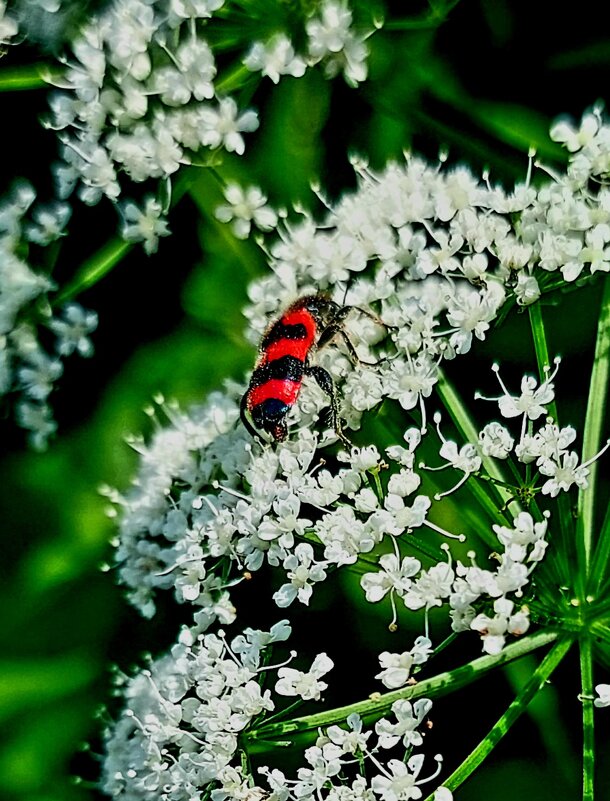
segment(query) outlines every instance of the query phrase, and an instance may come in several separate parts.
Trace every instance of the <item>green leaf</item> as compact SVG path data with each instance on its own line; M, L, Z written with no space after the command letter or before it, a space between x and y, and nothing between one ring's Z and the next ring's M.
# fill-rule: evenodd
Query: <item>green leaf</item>
M4 722L27 707L35 710L47 704L69 696L87 687L98 674L99 666L84 652L79 650L61 656L33 659L0 660L0 721Z
M603 425L606 418L606 405L610 375L610 280L607 276L604 281L602 301L599 316L595 352L589 387L582 452L582 463L595 455L599 450L601 445ZM583 551L584 569L588 569L593 543L595 520L595 505L598 465L595 461L589 468L588 488L579 491L577 532ZM600 536L597 545L604 554L610 549L610 545ZM605 571L606 566L596 559L596 571ZM602 534L608 537L610 532L606 525L602 530ZM593 582L599 582L599 574L591 577Z
M549 139L549 130L551 119L529 108L517 104L489 102L480 100L472 104L471 111L472 116L480 126L510 145L526 153L530 148L534 148L538 156L547 159L564 163L567 159L566 151L560 146Z

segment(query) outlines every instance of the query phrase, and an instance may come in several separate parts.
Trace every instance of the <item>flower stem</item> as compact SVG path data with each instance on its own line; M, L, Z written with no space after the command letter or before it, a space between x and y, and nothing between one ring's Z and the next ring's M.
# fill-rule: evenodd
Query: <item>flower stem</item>
M605 277L604 286L598 325L596 345L590 382L583 439L582 461L588 459L599 450L610 374L610 277ZM589 485L587 489L579 491L577 532L583 553L583 565L586 571L589 565L593 539L597 463L593 462L590 466ZM607 551L610 545L599 537L598 548ZM610 532L610 527L605 526L604 530L607 538Z
M580 640L581 697L583 722L583 801L593 801L594 795L594 759L595 755L594 746L594 719L592 661L592 651L590 638L586 636Z
M53 67L47 64L43 63L41 64L24 65L17 67L5 68L0 71L0 92L28 90L44 88L47 88L49 83L59 78L63 73L63 68Z
M75 297L85 290L96 284L116 266L133 248L134 244L117 235L104 244L101 248L88 259L84 261L74 277L61 290L53 300L52 306L59 306ZM193 169L184 169L180 174L172 191L172 206L176 204L185 194L194 178Z
M527 637L523 637L507 646L499 654L482 656L462 666L421 681L414 685L389 692L352 704L294 719L261 726L245 733L245 740L250 741L249 750L264 751L269 749L269 742L261 741L276 741L283 737L293 737L298 734L345 721L350 714L357 713L365 719L377 719L388 711L394 702L401 699L413 700L420 697L431 696L436 697L452 692L477 680L490 670L498 667L549 644L557 638L557 633L548 629ZM560 644L572 641L562 640Z
M545 368L551 367L551 361L548 349L545 330L540 303L534 303L528 307L530 322L540 381L543 382L546 377ZM549 413L557 423L557 411L554 399L548 406Z
M601 528L597 544L594 551L593 560L589 574L589 581L587 587L586 594L596 597L603 582L607 577L607 566L610 560L610 506L608 506L605 515Z
M505 476L494 459L483 455L482 462L487 474L498 483L493 484L495 498L488 494L486 486L475 480L468 480L466 487L476 498L481 507L486 510L493 521L501 525L506 524L506 519L499 510L514 496L503 486L509 486ZM435 388L438 395L457 429L465 442L477 443L478 439L478 431L465 405L455 389L439 369L439 378ZM497 544L494 535L490 533L486 541L494 548Z
M241 88L248 80L252 80L256 77L248 68L241 63L237 63L232 69L226 71L225 76L217 83L215 88L218 95L227 94Z
M573 641L570 637L565 637L558 641L550 652L545 657L522 690L486 736L453 773L442 784L451 791L460 786L478 767L526 709L528 705L543 687L568 651ZM432 801L432 795L425 801Z
M562 491L557 500L559 515L559 525L562 541L561 547L557 549L559 568L563 575L570 577L573 573L572 555L574 551L574 537L572 521L572 510L568 495ZM542 383L546 377L545 368L552 366L548 348L545 328L540 303L534 303L528 307L531 328L540 379ZM548 413L559 426L558 414L554 399L548 406ZM582 581L583 572L576 571L577 580Z
M116 266L133 247L132 243L127 242L119 236L115 236L106 243L92 256L84 261L74 278L66 284L53 300L53 306L60 306L78 295L83 291L94 285Z

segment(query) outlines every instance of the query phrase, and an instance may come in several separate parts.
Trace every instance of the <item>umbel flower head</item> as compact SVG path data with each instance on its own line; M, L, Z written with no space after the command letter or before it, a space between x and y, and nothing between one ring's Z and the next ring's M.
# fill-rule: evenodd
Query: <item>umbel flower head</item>
M269 14L266 5L251 4L246 15L238 5L218 0L172 0L163 4L149 0L112 0L91 16L74 41L61 79L48 77L60 90L52 94L46 126L56 131L61 143L61 161L54 169L58 196L64 200L75 190L84 202L93 206L104 197L117 204L123 222L122 235L130 241L143 241L147 254L156 251L158 237L170 233L164 218L167 212L157 197L146 194L141 201L125 198L125 191L145 182L165 195L183 165L213 162L208 150L216 151L215 161L221 160L223 151L243 155L248 136L260 127L256 110L240 106L228 87L239 88L234 72L248 70L277 83L282 75L302 76L308 67L321 64L328 78L341 73L352 87L366 78L368 49L364 41L376 28L361 33L355 25L352 12L346 1L329 0L293 7L283 20L288 30L278 32L278 14ZM4 4L0 5L0 40L9 41L16 32L16 21L4 12ZM265 230L270 217L260 210L252 216ZM224 50L237 52L237 64L229 64ZM252 31L259 35L268 32L268 40L252 42ZM293 40L303 42L303 53L297 53ZM219 35L224 44L217 46Z
M584 622L575 612L581 602L572 564L563 550L567 536L580 537L561 504L577 492L587 529L586 493L593 491L595 462L608 447L587 434L582 457L574 448L579 432L558 422L556 391L562 380L561 361L542 352L538 297L556 287L610 269L592 250L610 209L604 182L610 163L610 129L594 111L597 128L572 153L566 173L508 192L478 179L465 168L449 169L412 156L377 173L357 162L358 190L342 198L319 223L309 213L281 222L269 247L271 274L249 286L249 336L253 344L296 296L323 291L338 305L350 304L343 331L355 347L358 359L340 339L314 354L337 384L345 430L360 445L349 447L325 421L326 395L307 379L288 416L288 438L280 443L252 437L239 420L239 399L246 387L231 384L188 412L160 399L159 407L168 420L148 441L132 440L141 457L137 479L126 493L106 492L120 510L117 561L132 601L146 617L154 614L158 596L168 589L193 617L171 650L125 684L126 709L107 732L105 791L124 798L189 799L204 791L217 800L269 796L276 801L307 798L397 801L422 797L421 783L436 780L438 772L422 778L425 719L432 703L422 693L436 681L421 677L440 646L439 621L460 638L480 638L482 666L558 638L556 630L528 635L531 627L562 619L568 632ZM311 604L321 586L343 572L359 571L362 609L367 602L386 609L390 630L418 629L413 641L398 640L396 650L379 649L377 678L390 693L368 701L370 676L365 676L354 707L290 721L277 696L320 703L333 686L332 653L311 654L302 665L275 664L277 679L271 689L260 653L283 638L255 629L229 641L215 631L239 622L241 612L234 587L264 567L275 577L268 595L281 610ZM514 306L530 306L540 367L509 381L499 365L489 365L501 387L500 397L470 396L484 422L477 426L444 371L487 338L499 317ZM258 772L247 761L261 744L309 727L318 730L293 779L271 746ZM570 635L560 641L535 674L542 684L571 643ZM363 725L360 710L377 717L372 729ZM256 656L245 662L246 641L256 643ZM453 497L460 497L460 517L451 514ZM370 433L383 433L383 445L370 442ZM449 788L440 787L435 797L450 798Z
M48 296L58 287L41 264L40 249L62 238L71 215L71 208L65 203L36 203L36 191L27 181L17 181L0 202L0 399L13 399L17 423L27 430L30 443L35 449L44 450L56 429L49 398L63 371L63 359L75 353L88 358L93 354L93 346L89 335L97 328L97 314L69 301L54 309ZM44 341L45 328L52 336L52 353Z

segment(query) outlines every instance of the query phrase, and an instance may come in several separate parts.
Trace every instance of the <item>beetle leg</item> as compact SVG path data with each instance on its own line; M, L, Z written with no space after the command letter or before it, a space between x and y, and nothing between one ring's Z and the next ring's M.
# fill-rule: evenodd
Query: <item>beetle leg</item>
M324 347L327 344L336 336L340 336L343 340L348 350L350 357L354 363L371 366L375 366L379 362L369 362L364 360L359 357L354 346L349 337L339 322L333 320L321 333L317 345L318 348Z
M243 424L246 429L254 439L260 440L260 436L258 431L254 428L250 422L247 417L248 405L247 406L248 396L248 391L242 397L240 404L240 417Z
M305 367L304 374L313 377L321 388L328 396L330 400L331 424L336 433L339 438L347 447L351 448L352 444L344 434L341 427L338 411L338 405L332 377L324 368L315 365Z
M365 361L359 357L353 344L343 327L343 324L351 312L355 310L368 317L380 326L388 330L397 328L394 326L390 326L385 323L376 315L366 309L356 306L344 306L339 308L327 326L321 333L318 340L317 347L319 348L329 343L335 336L339 335L343 340L348 350L350 357L355 364L361 364L369 366L376 366L386 359L374 362Z

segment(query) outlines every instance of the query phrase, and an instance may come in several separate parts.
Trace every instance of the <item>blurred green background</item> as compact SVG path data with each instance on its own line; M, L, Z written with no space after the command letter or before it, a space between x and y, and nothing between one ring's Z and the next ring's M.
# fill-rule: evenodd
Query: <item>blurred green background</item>
M0 597L0 796L17 801L84 801L95 796L96 757L78 749L87 741L95 753L101 723L95 712L109 699L113 663L126 670L147 650L159 652L175 635L175 620L166 616L146 624L127 606L110 572L101 572L100 565L112 559L113 522L106 515L99 484L127 487L137 460L123 438L151 427L144 410L156 392L186 404L200 400L227 377L242 378L255 356L243 337L246 284L266 269L262 255L254 244L239 242L211 214L221 199L220 187L205 169L193 171L191 188L170 217L173 236L161 241L158 254L149 258L136 248L101 282L78 298L101 315L94 359L69 362L54 401L60 433L46 454L31 453L10 421L2 423L3 455L0 464L0 518L3 522ZM435 160L440 148L449 149L449 164L464 162L508 185L526 176L528 146L535 145L540 159L552 166L565 158L547 136L550 121L562 112L577 116L604 96L610 83L610 39L601 23L599 4L586 0L566 12L553 2L518 3L471 0L457 3L444 19L430 22L427 3L395 3L386 7L387 27L370 38L370 80L355 91L312 70L301 80L286 78L276 87L265 81L250 99L263 121L243 158L227 160L219 172L246 185L258 183L278 207L297 201L312 204L309 182L316 178L333 198L355 185L347 154L365 153L376 168L410 148ZM560 689L547 705L521 724L516 735L458 795L459 799L534 797L570 798L579 772L578 737L570 734L570 712L562 709ZM46 90L3 94L4 182L23 174L44 190L56 146L53 134L42 130L37 119L46 107ZM486 681L463 700L451 699L436 726L444 728L444 745L482 735L502 708L497 682ZM60 282L68 277L117 229L113 210L75 206L72 230L83 232L64 243L56 276ZM581 338L591 333L594 323L588 305L596 300L594 292L572 313ZM25 45L4 55L0 71L37 55ZM514 667L500 688L505 695L530 669L526 664ZM383 625L373 615L367 623L375 632ZM398 20L412 22L401 31Z

